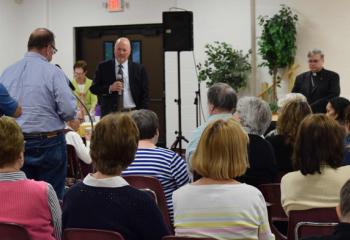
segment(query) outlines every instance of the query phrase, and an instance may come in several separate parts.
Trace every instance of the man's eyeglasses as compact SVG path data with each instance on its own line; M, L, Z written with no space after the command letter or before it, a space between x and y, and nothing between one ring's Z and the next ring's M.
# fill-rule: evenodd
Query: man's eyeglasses
M56 46L52 45L51 46L53 50L53 54L55 54L59 51L54 47Z
M311 59L307 61L310 63L316 63L320 61L318 60L311 60Z

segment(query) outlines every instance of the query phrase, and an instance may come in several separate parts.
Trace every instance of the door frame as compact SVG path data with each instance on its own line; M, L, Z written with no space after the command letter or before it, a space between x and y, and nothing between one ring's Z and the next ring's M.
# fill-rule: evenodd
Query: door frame
M82 41L84 35L90 38L99 38L104 35L113 35L124 36L134 34L138 34L146 36L163 35L163 24L159 23L155 24L144 24L122 25L114 25L94 26L74 27L74 42L75 56L74 63L78 59L82 59ZM167 134L166 127L166 96L165 91L166 87L165 74L165 53L163 49L162 53L163 63L162 69L163 67L163 83L162 81L163 89L163 94L162 98L164 101L164 105L163 109L164 113L163 120L164 118L164 142L160 143L160 146L166 147ZM150 99L150 103L151 101L156 102L161 100L159 99ZM103 61L102 55L101 60Z

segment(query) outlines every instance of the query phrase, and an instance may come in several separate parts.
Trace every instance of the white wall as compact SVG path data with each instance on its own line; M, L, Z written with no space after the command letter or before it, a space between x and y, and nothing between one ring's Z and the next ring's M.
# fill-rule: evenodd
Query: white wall
M203 62L205 58L204 49L205 44L217 41L223 41L231 44L236 48L242 49L247 52L250 47L250 8L249 1L245 0L222 0L214 2L207 0L179 0L177 6L193 12L194 38L194 54L197 62ZM195 118L195 105L193 104L197 87L197 81L192 52L181 52L181 76L182 112L183 134L187 139L191 138L192 132L196 125ZM173 117L177 112L177 107L173 100L177 97L177 53L166 52L166 87L167 99L166 103L167 109L167 141L168 145L175 140L174 129L178 129L178 124L177 117ZM203 109L207 118L206 95L206 86L203 82L201 90Z
M48 27L56 34L56 44L59 51L54 58L54 62L60 64L68 76L72 76L72 68L74 60L74 41L73 28L80 26L118 25L137 24L162 23L162 11L168 11L170 7L180 7L194 12L194 54L197 62L204 62L204 44L219 40L230 43L235 48L246 51L251 48L251 0L219 0L215 1L203 0L128 0L130 6L123 12L109 14L103 6L104 0L3 0L0 3L0 14L2 18L0 25L3 34L0 39L0 73L7 66L22 57L26 49L27 40L31 31L37 27ZM325 53L326 68L332 69L341 75L342 96L350 97L350 84L346 81L350 76L347 56L350 51L348 41L350 33L346 28L350 21L350 17L347 13L350 6L350 1L344 0L337 0L336 4L326 0L256 0L256 16L276 13L282 3L292 7L299 16L298 31L298 49L296 59L296 63L300 64L297 73L307 70L306 55L307 50L316 47L323 49ZM195 69L191 52L181 52L182 110L183 135L189 139L195 126L195 108L193 102L197 88ZM166 97L167 141L169 146L175 139L174 132L177 128L177 105L173 102L177 95L177 62L176 53L169 52L165 53ZM257 72L257 92L260 88L260 82L270 80L267 70L259 68ZM202 82L202 103L206 114L206 87ZM286 88L279 90L279 95L285 94ZM257 25L257 37L261 30ZM250 93L249 89L245 93Z
M296 73L300 73L308 70L307 60L306 55L308 51L314 48L319 48L323 50L325 54L325 68L338 72L340 75L341 95L348 98L350 97L350 84L348 80L350 77L350 72L348 56L350 52L350 44L349 46L350 32L347 27L350 23L350 15L347 13L350 8L350 1L346 0L338 0L333 2L326 0L268 0L260 1L256 1L256 8L257 16L266 14L271 15L278 11L281 3L291 7L298 15L299 19L297 26L297 48L296 63L300 65ZM260 71L263 80L269 78L265 71ZM286 89L279 91L280 95L285 93Z
M28 38L31 31L39 26L46 26L46 0L24 1L19 4L12 0L2 0L0 3L0 17L1 15L0 28L2 33L0 39L0 50L1 54L0 63L0 74L9 65L23 56L25 52Z

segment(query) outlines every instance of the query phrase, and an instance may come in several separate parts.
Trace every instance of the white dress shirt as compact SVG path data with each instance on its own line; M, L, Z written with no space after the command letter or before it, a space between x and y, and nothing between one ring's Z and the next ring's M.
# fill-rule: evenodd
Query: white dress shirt
M73 131L68 131L65 135L66 143L73 146L74 147L78 158L87 164L91 164L92 162L89 152L90 152L89 148L85 146L80 135L69 127L67 126L66 128L71 130Z
M128 61L126 61L122 64L120 64L124 67L122 68L123 78L123 100L124 108L135 108L136 106L136 105L132 97L130 88L128 70ZM116 65L116 74L118 73L119 69L119 64L117 60L115 61Z
M121 187L129 185L127 181L123 178L121 176L107 177L109 178L99 179L95 178L91 173L84 178L83 183L89 186L98 187L107 187L112 188Z

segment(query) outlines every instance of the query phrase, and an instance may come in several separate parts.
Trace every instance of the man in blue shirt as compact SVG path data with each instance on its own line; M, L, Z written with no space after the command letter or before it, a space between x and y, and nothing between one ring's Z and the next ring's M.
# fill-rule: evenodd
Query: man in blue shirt
M0 78L0 82L6 87L11 95L22 105L23 113L17 120L22 129L26 141L25 148L25 161L22 169L30 179L41 180L48 182L53 186L59 198L62 199L66 174L67 159L66 148L66 144L63 129L66 127L64 122L74 119L76 114L76 104L74 96L68 85L67 78L61 69L50 63L49 63L56 52L54 35L50 30L43 28L38 28L31 33L28 43L28 51L22 59L9 67L5 70Z
M0 116L3 115L11 116L14 117L18 117L21 115L22 111L21 107L18 104L14 99L10 97L6 88L1 84L0 85Z
M208 111L209 115L208 120L196 129L194 131L191 139L186 149L186 159L190 172L192 172L191 165L191 160L199 142L201 136L204 130L210 122L220 119L227 119L232 117L236 107L237 101L237 97L235 92L232 87L225 83L216 83L208 89L207 97L208 101Z

